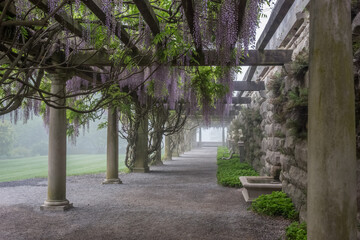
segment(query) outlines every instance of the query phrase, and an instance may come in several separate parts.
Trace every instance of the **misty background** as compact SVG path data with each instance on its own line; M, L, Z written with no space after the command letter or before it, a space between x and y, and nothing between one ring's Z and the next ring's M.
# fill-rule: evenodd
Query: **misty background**
M48 132L41 117L34 116L33 119L29 119L27 123L20 121L16 124L9 122L9 116L5 116L3 120L0 120L0 159L15 158L20 158L38 156L47 156L48 152ZM107 132L106 128L98 129L98 124L106 122L106 115L104 118L100 120L90 122L89 128L79 129L80 133L76 140L76 144L73 144L69 138L67 142L67 155L84 154L106 154L106 146ZM222 142L222 128L202 128L202 142ZM127 144L126 140L119 138L119 154L125 154Z

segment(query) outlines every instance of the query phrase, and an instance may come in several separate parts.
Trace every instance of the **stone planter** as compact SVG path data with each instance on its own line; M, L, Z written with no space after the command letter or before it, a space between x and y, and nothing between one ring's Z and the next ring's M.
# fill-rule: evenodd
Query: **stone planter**
M281 191L282 189L282 185L280 181L276 181L273 177L261 176L242 176L240 177L239 177L243 187L242 193L246 202L251 202L258 197L263 194L270 194L274 191Z

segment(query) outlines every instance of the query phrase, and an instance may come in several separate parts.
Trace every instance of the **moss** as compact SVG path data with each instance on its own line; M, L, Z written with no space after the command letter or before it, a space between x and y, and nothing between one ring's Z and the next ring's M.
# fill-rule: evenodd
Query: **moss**
M263 136L262 130L260 126L261 126L262 118L259 110L251 109L244 109L241 111L243 118L240 127L243 133L244 146L245 152L245 159L249 164L253 165L253 163L260 159L263 154L261 150L261 143Z
M288 93L288 101L285 106L284 110L288 116L293 116L287 119L286 126L290 131L290 134L297 140L303 140L307 138L307 132L308 110L308 90L305 88L301 88L297 87Z
M308 92L307 88L297 87L289 91L285 94L283 90L284 88L284 75L282 71L281 73L275 74L268 86L273 93L273 95L270 101L274 106L274 113L273 117L275 122L286 126L287 129L290 130L291 135L297 140L303 140L307 138L307 130L308 108ZM296 63L293 64L295 69L293 74L303 79L306 72L308 64L307 63L306 57L298 57Z
M309 68L309 58L307 54L300 54L297 56L296 57L291 66L292 72L292 76L294 76L294 78L302 83L304 82L304 79L305 75Z
M289 147L283 147L279 149L279 152L284 155L293 157L295 156L294 149Z
M277 131L274 133L274 137L280 138L284 138L287 136L281 131Z

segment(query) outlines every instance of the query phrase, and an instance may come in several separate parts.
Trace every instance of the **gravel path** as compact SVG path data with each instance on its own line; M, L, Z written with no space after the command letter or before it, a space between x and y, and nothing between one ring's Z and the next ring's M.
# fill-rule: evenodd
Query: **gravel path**
M151 167L151 173L145 174L138 173L122 174L120 177L124 183L120 185L102 185L105 174L78 176L68 177L67 186L67 197L76 207L66 212L43 212L38 208L46 198L46 179L34 179L5 183L0 183L0 240L40 239L49 240L60 239L73 240L90 239L167 239L216 239L242 239L247 240L258 239L275 240L280 238L289 222L279 218L271 218L257 215L247 210L250 205L244 202L240 189L232 189L219 186L216 182L216 148L202 148L191 151L172 161L167 161L164 166Z

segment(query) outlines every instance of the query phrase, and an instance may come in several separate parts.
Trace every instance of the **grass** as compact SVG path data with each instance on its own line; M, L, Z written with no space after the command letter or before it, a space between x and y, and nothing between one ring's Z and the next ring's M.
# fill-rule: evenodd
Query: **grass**
M217 179L218 183L224 186L233 187L242 187L241 183L238 176L258 176L258 173L247 163L241 163L238 155L234 154L231 159L222 159L222 157L229 158L229 153L226 147L219 147L217 155L217 163L218 167L217 174Z
M46 178L48 169L48 156L37 156L35 157L22 158L14 159L4 159L0 160L0 182L13 181L34 178ZM67 155L67 175L80 175L98 173L106 171L106 155L87 155ZM119 155L119 171L125 171L126 169L123 159L124 159L125 155Z

